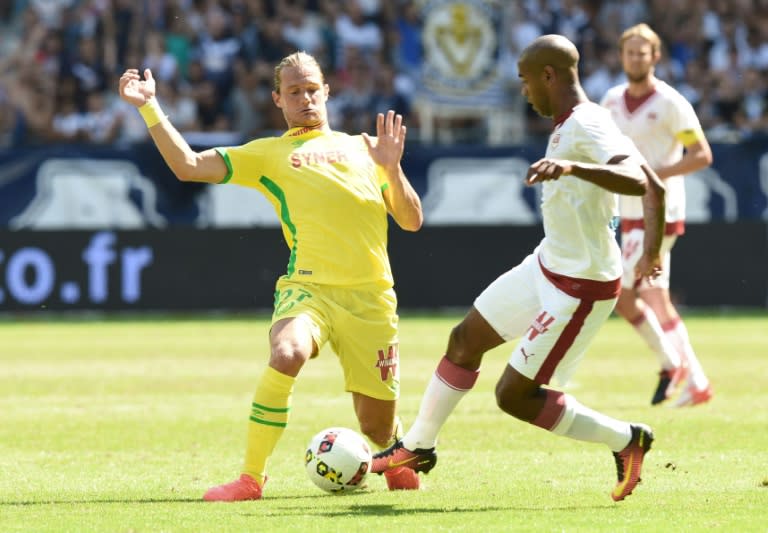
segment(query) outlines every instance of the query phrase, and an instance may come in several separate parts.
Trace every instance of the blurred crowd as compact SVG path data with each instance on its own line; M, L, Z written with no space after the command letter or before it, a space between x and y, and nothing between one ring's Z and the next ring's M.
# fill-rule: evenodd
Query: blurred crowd
M406 116L407 124L418 129L419 70L424 59L421 39L424 17L422 0L6 0L0 3L0 148L49 143L131 144L145 141L148 133L138 113L117 98L117 81L124 68L150 68L158 82L158 99L178 129L186 134L231 136L240 140L284 131L283 117L271 100L274 64L293 51L304 50L318 57L331 87L330 120L333 128L352 133L371 130L376 112L392 108ZM549 127L521 103L515 62L522 47L542 33L563 33L576 43L582 55L582 83L592 99L599 100L607 88L624 80L616 44L623 29L645 20L660 34L666 46L656 75L674 85L693 103L711 141L731 142L768 132L768 0L523 0L496 2L502 12L498 70L513 106L518 105L531 135L545 132Z

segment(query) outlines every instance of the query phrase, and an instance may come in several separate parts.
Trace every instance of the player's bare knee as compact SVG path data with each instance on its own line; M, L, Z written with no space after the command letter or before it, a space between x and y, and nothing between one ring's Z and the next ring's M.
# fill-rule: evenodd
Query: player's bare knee
M373 421L360 420L360 431L373 443L381 448L388 447L393 439L393 429L391 425L390 426Z
M495 393L497 406L504 412L523 421L530 421L535 417L536 403L535 397L540 388L537 384L524 378L515 371L507 371L501 377L496 386Z
M496 385L495 394L497 406L504 412L516 418L521 418L522 409L522 400L515 390L511 388L501 381Z
M296 376L308 358L310 354L300 348L299 345L288 340L284 340L272 345L270 360L270 366L283 373L289 375Z
M452 329L449 338L448 347L446 355L449 360L459 366L466 368L478 368L480 364L483 354L474 350L469 346L466 329L462 322Z
M625 297L621 296L617 301L615 308L616 313L628 320L633 321L643 314L643 304L636 297Z

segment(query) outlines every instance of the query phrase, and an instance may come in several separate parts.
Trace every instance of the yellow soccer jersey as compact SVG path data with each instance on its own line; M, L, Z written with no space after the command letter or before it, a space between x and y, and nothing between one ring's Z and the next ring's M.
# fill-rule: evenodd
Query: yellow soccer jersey
M387 251L387 213L382 191L386 185L369 155L363 137L336 132L326 132L304 128L293 128L280 137L257 139L241 146L215 148L227 163L228 173L222 183L231 183L258 189L272 203L280 220L285 240L291 250L285 278L319 284L347 286L373 283L391 288L393 281Z

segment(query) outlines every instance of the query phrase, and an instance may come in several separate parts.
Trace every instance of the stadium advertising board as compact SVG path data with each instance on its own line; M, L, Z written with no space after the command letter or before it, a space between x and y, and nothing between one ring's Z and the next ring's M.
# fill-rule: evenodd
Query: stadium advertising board
M268 311L272 306L275 280L285 272L289 254L278 228L206 229L175 228L162 230L30 231L0 231L0 312L20 312L86 310L121 311L199 311L216 310ZM432 226L412 234L392 227L389 236L391 260L401 309L467 308L481 289L524 256L542 237L540 226ZM673 296L686 305L768 307L768 233L763 222L739 222L689 226L685 239L681 239L673 268ZM750 261L732 261L733 257L744 257L748 249Z

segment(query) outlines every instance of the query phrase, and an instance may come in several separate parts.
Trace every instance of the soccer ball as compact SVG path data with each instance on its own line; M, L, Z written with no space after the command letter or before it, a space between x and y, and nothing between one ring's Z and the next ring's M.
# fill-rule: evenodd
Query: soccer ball
M332 427L319 432L311 439L305 454L305 467L310 480L321 489L327 492L353 491L360 487L371 466L372 456L370 448L364 438L359 434L351 429L340 427Z

